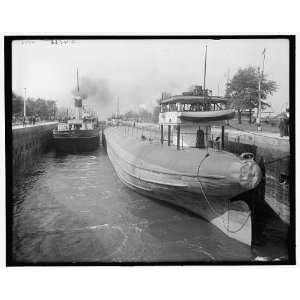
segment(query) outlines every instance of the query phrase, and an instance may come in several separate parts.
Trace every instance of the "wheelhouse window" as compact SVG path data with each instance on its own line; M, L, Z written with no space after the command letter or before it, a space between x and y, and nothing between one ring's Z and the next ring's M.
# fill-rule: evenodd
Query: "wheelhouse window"
M198 101L200 102L192 103L179 103L181 102L175 103L161 104L160 107L160 111L161 113L168 112L190 112L211 111L215 111L222 110L226 109L226 104L218 102L213 103L202 101Z

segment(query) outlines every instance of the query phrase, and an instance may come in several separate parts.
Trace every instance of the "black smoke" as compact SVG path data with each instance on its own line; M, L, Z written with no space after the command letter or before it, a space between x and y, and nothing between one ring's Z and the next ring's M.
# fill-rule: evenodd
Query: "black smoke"
M87 106L91 108L98 113L101 119L107 116L107 112L110 112L114 96L107 80L103 79L98 79L87 77L81 77L79 83L79 94L83 100L87 100L86 101ZM72 94L75 96L78 95L77 87L72 90Z

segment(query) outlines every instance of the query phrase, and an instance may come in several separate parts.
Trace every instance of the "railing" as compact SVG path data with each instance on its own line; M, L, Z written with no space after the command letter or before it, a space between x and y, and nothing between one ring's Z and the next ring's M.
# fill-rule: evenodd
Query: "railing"
M168 131L166 130L163 131L163 138L161 141L161 136L160 125L156 124L133 123L129 122L127 124L123 122L117 125L113 125L113 127L117 127L122 128L124 136L129 136L133 137L147 141L151 143L161 143L162 140L167 146L168 140ZM179 145L181 150L188 148L196 148L196 139L197 131L193 132L180 132L180 143ZM212 140L212 136L205 139L209 141L206 144L206 148L210 148L217 151L221 150L221 141L216 141ZM177 135L171 130L170 141L170 147L177 147ZM191 143L188 137L191 136L195 136L195 142Z

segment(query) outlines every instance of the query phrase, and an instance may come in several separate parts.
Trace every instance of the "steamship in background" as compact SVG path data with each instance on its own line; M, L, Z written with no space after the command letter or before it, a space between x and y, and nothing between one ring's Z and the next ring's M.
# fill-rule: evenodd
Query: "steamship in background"
M79 86L78 73L77 69L77 89L76 94L74 98L75 116L65 122L60 122L57 127L57 128L53 130L53 137L54 147L57 151L62 152L76 152L91 151L95 149L99 146L99 122L96 113L88 111L83 107L82 98L80 95Z

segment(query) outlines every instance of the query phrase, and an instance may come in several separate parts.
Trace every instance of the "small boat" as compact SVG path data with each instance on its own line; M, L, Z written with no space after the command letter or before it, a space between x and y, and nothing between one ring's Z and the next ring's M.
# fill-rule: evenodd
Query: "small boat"
M186 94L161 99L160 104L159 124L161 136L159 141L154 141L143 136L139 137L124 133L131 132L121 126L107 127L104 132L105 142L108 155L115 170L121 181L130 188L149 197L158 199L186 209L206 219L230 237L251 246L252 236L251 210L246 202L238 196L258 186L261 179L261 170L249 152L240 156L224 151L224 127L226 120L233 117L234 113L228 106L228 99L219 97L210 97L205 89L204 94L198 94L191 96ZM192 124L200 126L206 130L198 129L195 133L197 140L195 147L188 147L182 148L181 141L182 129ZM217 140L221 142L210 141L209 129L212 124L222 126L222 136ZM167 128L168 135L167 144L165 142L164 128ZM174 137L172 142L172 132Z
M57 128L53 130L53 141L55 149L60 152L76 152L91 151L96 149L99 145L99 123L96 114L83 109L82 100L79 92L78 71L77 72L77 95L74 97L75 115L72 119L67 120L58 124Z
M195 122L200 121L204 121L211 122L221 120L228 120L233 118L235 114L235 113L234 109L228 109L226 110L215 111L211 111L203 112L204 111L198 112L181 112L178 116L180 119Z

